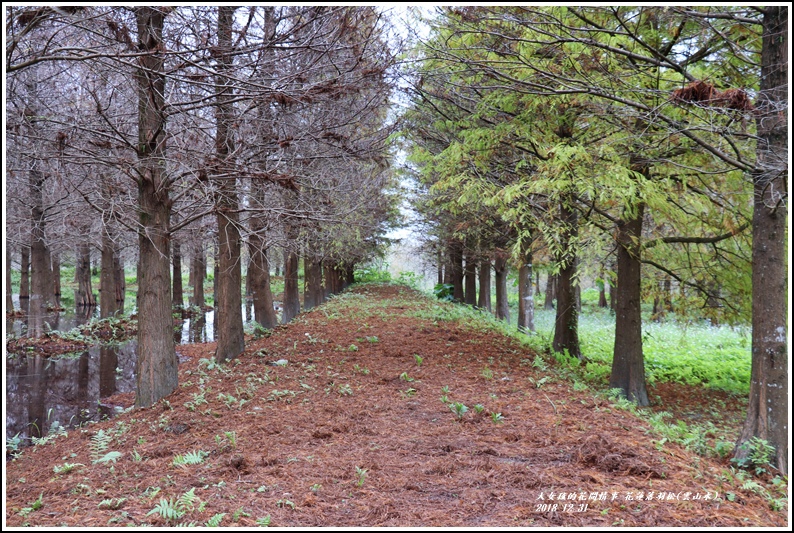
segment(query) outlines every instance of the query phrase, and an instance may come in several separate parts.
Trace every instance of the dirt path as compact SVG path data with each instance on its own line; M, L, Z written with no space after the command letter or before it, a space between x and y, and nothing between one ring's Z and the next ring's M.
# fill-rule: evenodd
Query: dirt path
M786 512L771 512L767 500L749 490L739 489L726 464L703 458L668 443L659 452L644 422L586 391L575 391L552 370L542 371L533 354L494 332L446 319L446 306L399 287L370 285L356 288L261 339L248 341L245 355L224 368L210 363L213 344L181 346L179 352L190 359L180 366L180 389L153 408L128 412L25 451L19 459L7 463L6 525L93 526L204 524L214 517L224 526L254 526L269 519L274 526L786 526ZM459 417L452 408L458 402L469 409ZM115 462L106 455L113 450L122 453ZM64 473L67 463L83 465ZM286 359L285 367L270 363ZM103 443L96 433L110 436Z

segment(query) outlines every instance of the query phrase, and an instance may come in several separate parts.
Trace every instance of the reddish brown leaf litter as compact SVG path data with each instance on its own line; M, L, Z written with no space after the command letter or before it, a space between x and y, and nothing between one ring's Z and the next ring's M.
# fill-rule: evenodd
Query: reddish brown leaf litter
M221 513L223 526L254 526L268 515L272 526L743 526L786 526L786 513L771 511L766 499L719 476L728 466L667 443L659 452L645 423L587 391L575 391L552 371L542 372L532 364L535 356L515 342L494 332L443 319L446 304L430 301L400 286L362 286L278 329L268 338L248 341L245 354L224 368L210 364L214 344L181 345L180 389L152 408L133 410L24 451L19 459L7 463L6 525L93 526L204 524ZM174 503L193 488L194 502L181 508L181 516L167 521L155 507L170 499ZM113 436L106 448L96 449L99 429ZM117 461L93 462L111 451L122 452ZM189 452L204 460L197 464L178 464ZM53 471L66 463L81 464L66 474ZM469 409L459 417L450 406L458 402ZM40 494L42 506L31 511Z

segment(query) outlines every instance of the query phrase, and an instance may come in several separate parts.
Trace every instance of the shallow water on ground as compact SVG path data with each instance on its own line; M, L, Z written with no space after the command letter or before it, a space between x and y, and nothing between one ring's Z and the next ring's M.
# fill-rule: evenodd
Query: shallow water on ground
M19 436L25 444L32 437L41 438L57 426L77 427L86 422L112 416L119 410L106 401L113 395L135 392L135 366L137 355L137 340L131 339L124 342L92 346L83 352L47 357L35 353L6 357L6 437ZM214 311L210 310L182 320L182 324L174 327L174 339L177 344L214 342L215 336ZM43 318L43 331L68 331L100 316L98 307L47 313ZM28 316L6 319L6 332L17 337L27 336ZM243 307L243 319L246 324L253 320L253 309L249 301ZM14 294L13 304L19 310L19 298Z

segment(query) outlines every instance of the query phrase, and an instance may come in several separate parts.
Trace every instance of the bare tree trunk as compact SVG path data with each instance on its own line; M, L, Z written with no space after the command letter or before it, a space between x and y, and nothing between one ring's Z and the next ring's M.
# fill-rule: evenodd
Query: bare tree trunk
M137 395L135 403L137 407L148 407L175 390L178 385L177 360L174 343L171 313L171 289L169 251L169 228L171 205L169 181L166 172L165 148L166 144L166 119L164 111L165 78L162 36L165 12L157 7L135 7L138 35L139 67L136 72L139 106L138 140L139 206L139 258L137 303L138 313L138 356L136 366Z
M496 299L495 314L496 318L508 322L510 321L509 314L509 307L507 295L507 256L504 252L496 251L494 267L495 279L495 293Z
M215 201L218 229L218 273L215 280L217 285L215 321L218 325L217 346L215 356L217 363L237 358L244 349L244 338L242 312L241 238L239 231L238 203L233 161L234 145L232 130L233 114L231 85L226 75L233 66L232 24L236 7L220 5L218 9L218 60L216 84L216 154L219 164L218 172L221 177L214 179L217 185Z
M606 278L605 273L603 265L601 269L600 277L597 282L599 294L598 308L604 308L608 307L608 303L606 297Z
M172 276L173 280L172 299L172 307L181 310L184 306L184 300L182 276L181 249L180 243L174 239L172 242L172 260L173 272Z
M51 260L53 280L53 290L54 304L56 308L61 308L61 279L60 256L58 253L51 253Z
M282 308L282 323L286 324L300 313L300 305L298 279L298 264L299 258L297 253L287 248L284 253L284 274L285 284Z
M115 314L117 310L117 290L116 283L117 279L116 264L115 244L108 233L109 229L105 227L102 234L102 242L100 276L100 318L106 318Z
M549 272L547 279L547 283L545 292L544 305L544 310L554 310L554 295L555 291L554 287L556 282L556 276Z
M54 292L52 278L50 250L45 241L45 217L44 213L42 189L45 179L39 170L30 170L30 188L32 203L31 217L32 222L30 254L31 260L30 267L30 293L29 312L31 316L28 331L33 336L40 336L43 332L43 318L48 308L53 302Z
M304 309L308 310L321 304L324 300L324 295L322 269L322 261L310 258L308 255L304 257L304 271L305 275L304 294Z
M481 259L479 267L479 295L477 305L480 309L485 309L489 312L492 312L491 297L491 261L487 256Z
M29 299L30 293L30 283L29 279L30 263L30 247L24 245L20 247L20 287L19 291L20 305L22 307L22 300L26 300Z
M451 277L450 282L453 286L453 300L460 303L464 302L465 298L464 294L463 273L463 259L462 244L456 240L451 242L449 247L450 275Z
M771 6L764 9L761 63L761 78L756 117L758 135L756 168L753 174L754 196L752 263L752 362L750 396L745 424L736 445L735 456L741 459L748 457L750 452L745 444L754 437L765 440L775 449L774 464L783 476L788 474L789 427L788 413L787 296L787 232L788 126L786 121L788 65L788 6Z
M519 300L518 305L518 330L526 333L535 331L534 314L534 295L532 283L532 259L531 244L526 243L522 243L522 255L518 273Z
M249 238L249 253L251 257L248 273L253 301L255 319L264 329L271 329L277 326L277 318L274 308L273 299L270 287L270 281L269 266L263 238L259 233L253 232Z
M323 263L324 281L326 298L338 292L338 288L335 285L335 275L333 269L332 263L330 259L326 259Z
M191 261L191 274L193 290L191 301L191 305L203 308L206 304L204 292L204 282L206 271L205 251L202 244L195 243Z
M444 268L443 255L440 249L437 254L437 284L444 284Z
M87 307L96 305L96 301L93 293L91 277L90 248L88 242L82 242L78 248L78 256L76 273L78 284L77 298L74 304L79 307Z
M115 276L115 283L114 285L116 297L116 303L115 312L123 315L126 295L126 283L124 267L118 249L114 246L114 266L113 268Z
M464 302L468 305L475 306L477 302L476 283L476 260L473 258L471 253L467 253L465 260L464 275Z
M670 276L666 276L663 282L663 291L662 306L663 310L667 313L673 311L672 300L672 282Z
M554 338L552 347L555 352L562 352L566 350L571 357L582 358L578 335L578 304L576 288L574 284L578 261L575 248L572 244L578 235L578 221L575 211L570 208L570 204L567 199L560 202L560 221L564 226L560 253L556 258L559 268L555 281L555 286L557 301Z
M622 390L625 397L641 406L648 406L649 402L645 382L641 324L641 276L640 247L642 232L644 205L640 203L633 214L626 213L618 225L617 244L617 260L616 329L613 362L609 384L611 388L618 388Z

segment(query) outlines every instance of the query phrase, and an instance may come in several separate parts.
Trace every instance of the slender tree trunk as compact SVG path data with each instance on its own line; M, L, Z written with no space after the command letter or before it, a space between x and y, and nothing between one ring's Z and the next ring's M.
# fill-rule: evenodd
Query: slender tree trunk
M241 238L239 231L239 219L235 172L233 160L234 140L232 131L233 113L231 84L227 76L233 65L233 53L232 35L233 17L236 7L222 5L217 7L218 61L216 83L216 154L219 166L217 170L215 203L217 212L218 235L218 272L216 276L217 292L215 321L218 325L217 347L214 358L218 363L237 358L244 349L244 336L242 314Z
M549 272L547 279L547 283L545 292L544 305L544 310L554 310L554 288L556 280L556 276Z
M465 258L464 277L464 302L468 305L475 306L477 303L476 280L476 261L469 252Z
M323 303L324 297L322 266L322 261L310 258L307 254L304 258L305 286L304 289L304 309L308 310Z
M96 305L96 301L93 293L91 277L90 248L88 242L82 242L78 248L78 256L76 272L78 284L78 297L74 304L79 307L87 307Z
M117 289L116 285L117 277L117 272L115 248L115 244L109 234L109 230L107 226L103 229L102 236L101 263L100 270L100 318L106 318L115 314L118 306L117 299Z
M54 304L57 308L61 308L61 274L60 257L59 253L51 253L53 283L53 288Z
M253 301L255 319L264 329L274 329L278 324L274 307L270 284L269 266L263 237L257 232L252 232L249 238L249 254L251 258L248 273Z
M20 247L20 286L19 290L20 306L22 308L22 300L26 300L29 299L30 293L29 270L30 272L30 247L24 245Z
M788 452L789 448L788 403L787 305L788 299L787 268L787 233L788 125L786 120L788 77L788 6L771 6L764 9L761 63L761 79L756 118L758 134L756 169L753 174L754 196L752 263L752 362L750 394L746 420L735 450L736 457L741 459L749 457L749 448L744 445L754 437L765 440L775 449L774 464L783 475L788 475Z
M52 278L50 250L45 240L45 219L42 188L45 180L42 174L37 170L30 170L30 187L32 203L31 217L32 221L30 255L31 259L30 270L30 308L29 313L37 319L33 321L33 328L29 325L29 333L33 332L33 336L39 336L43 331L43 318L49 306L53 304L54 292Z
M203 308L206 304L204 292L204 280L206 272L205 251L202 244L195 244L191 261L191 272L193 291L191 301L191 305Z
M117 247L114 247L114 262L115 284L116 303L115 312L123 315L126 295L126 283L124 265Z
M463 303L465 299L464 293L463 274L463 257L462 244L458 241L453 241L450 245L449 254L451 277L450 283L453 285L453 300L456 302Z
M601 278L597 282L598 289L599 293L598 308L604 308L608 307L608 304L606 296L606 282L604 278L604 274L602 269Z
M518 330L526 333L535 331L534 314L535 307L534 298L534 293L532 285L532 259L531 244L526 243L522 243L522 255L518 273L519 298L518 313Z
M491 263L489 258L485 257L481 259L479 267L479 295L477 305L480 309L485 309L489 312L492 312L491 297Z
M440 250L437 254L437 284L444 284L444 270L443 255Z
M452 273L453 269L450 259L452 255L451 248L451 244L447 246L446 261L443 266L443 284L452 284Z
M670 276L666 276L663 282L663 296L662 301L663 305L663 309L666 313L673 311L672 300L672 284Z
M138 355L136 367L137 394L136 407L148 407L175 390L178 384L177 361L175 350L171 313L171 289L169 251L169 228L171 205L169 180L166 174L165 146L166 142L166 119L164 111L165 78L162 36L165 14L159 7L135 7L138 35L139 67L136 72L139 103L138 146L139 259L137 304L138 312Z
M555 282L557 301L554 338L552 347L555 352L562 352L566 350L571 357L582 358L578 335L578 310L575 280L578 260L573 243L578 235L578 221L575 213L564 200L560 205L560 220L564 226L564 233L561 253L557 258L559 269Z
M649 405L645 382L641 324L641 276L640 247L642 232L644 205L640 203L633 214L626 213L618 225L617 242L617 262L616 329L613 360L610 381L610 388L620 388L625 397L641 406Z
M287 248L284 253L284 274L285 284L282 308L282 323L287 324L300 313L300 301L298 281L298 266L299 258L297 252L291 250Z
M173 272L172 276L173 280L172 301L172 307L181 310L184 305L184 300L182 276L181 249L180 243L176 240L172 240L172 260Z
M504 252L496 251L494 267L495 281L495 293L496 301L495 314L496 318L508 322L510 321L510 317L507 293L507 256Z

